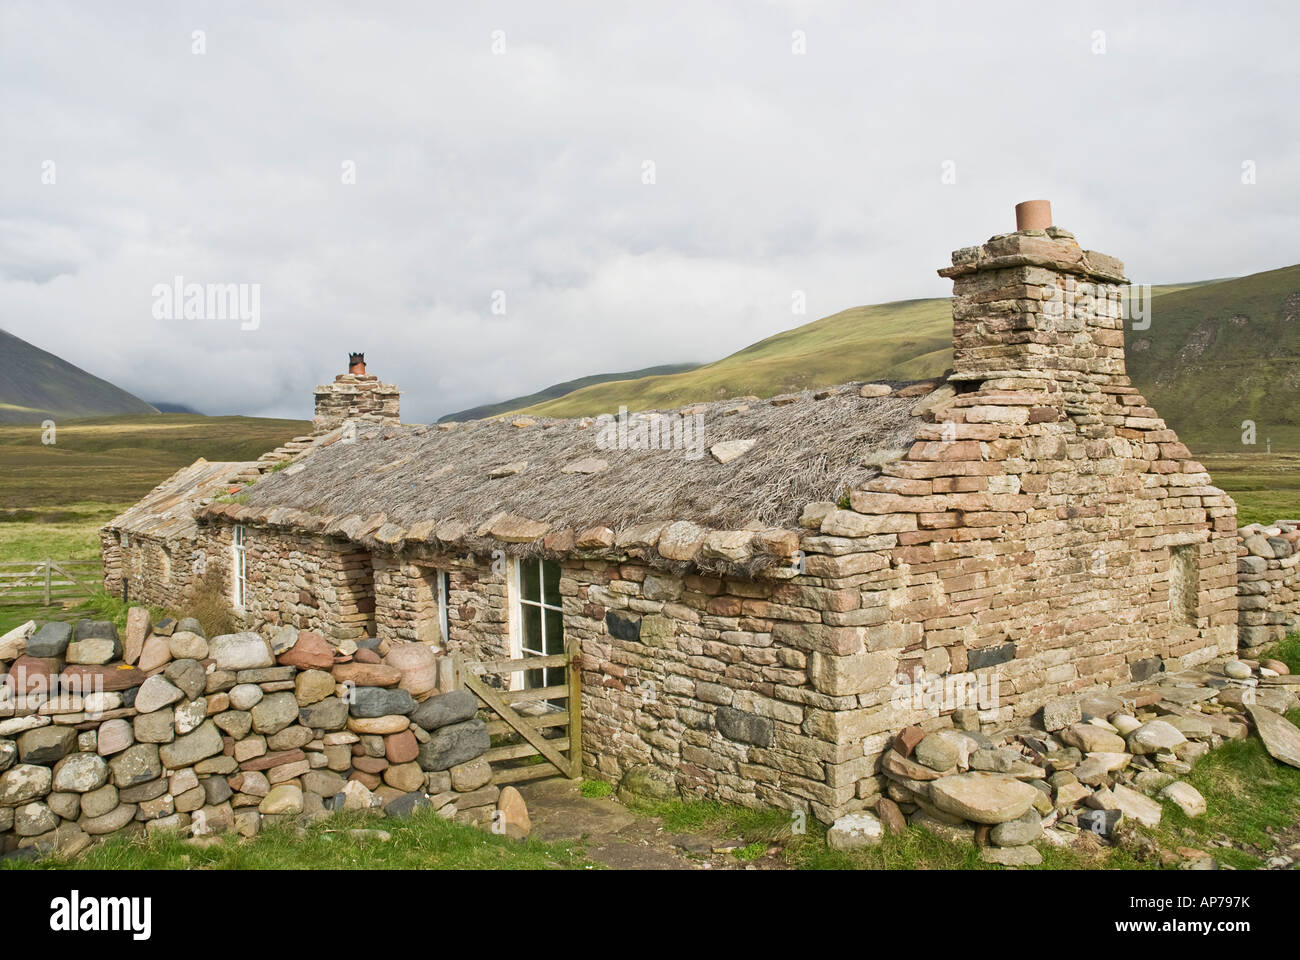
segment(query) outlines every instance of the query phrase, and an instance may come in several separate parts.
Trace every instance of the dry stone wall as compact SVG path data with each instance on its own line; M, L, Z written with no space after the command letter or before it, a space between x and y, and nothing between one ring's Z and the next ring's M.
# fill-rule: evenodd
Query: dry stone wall
M427 807L450 819L482 824L492 821L501 798L484 757L490 740L475 697L465 690L441 690L434 650L424 645L369 640L332 642L320 633L281 626L265 637L252 631L208 638L194 619L151 624L146 608L131 608L123 636L108 622L25 624L0 639L0 855L22 849L75 854L98 836L123 832L182 831L199 835L230 828L250 837L270 822L339 809L368 809L402 817ZM502 806L506 834L526 834L526 816L517 798Z
M1252 524L1240 529L1237 566L1238 588L1238 622L1241 648L1253 654L1300 628L1300 521L1279 521L1270 525Z

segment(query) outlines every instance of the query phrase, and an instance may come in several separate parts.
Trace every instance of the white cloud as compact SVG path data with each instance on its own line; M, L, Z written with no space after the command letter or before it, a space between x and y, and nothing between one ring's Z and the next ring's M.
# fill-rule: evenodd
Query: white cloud
M1083 243L1124 258L1134 279L1158 282L1252 272L1293 261L1297 219L1295 12L1291 5L1253 6L1248 14L1210 3L1074 8L924 4L869 10L857 5L660 3L647 7L504 3L468 8L328 3L287 7L6 3L0 15L0 324L143 397L183 402L211 412L309 416L311 387L342 371L347 350L365 350L373 371L404 388L404 414L414 421L590 373L672 361L712 359L776 331L856 304L947 293L934 272L954 249L1010 228L1014 201L1044 195ZM263 324L252 333L218 321L155 321L149 313L151 287L178 274L194 282L261 284ZM808 292L808 317L790 314L791 290ZM206 30L207 54L190 54L192 30ZM492 291L506 291L508 315L491 315ZM1240 184L1242 161L1256 161L1258 183ZM791 31L806 33L807 55L791 55ZM492 55L492 31L505 31L506 55ZM57 183L41 184L44 161L56 162ZM956 184L939 182L945 160L955 162ZM1097 29L1106 31L1106 54L1090 52ZM656 184L640 182L644 161L655 162ZM342 164L355 162L356 184L341 183Z

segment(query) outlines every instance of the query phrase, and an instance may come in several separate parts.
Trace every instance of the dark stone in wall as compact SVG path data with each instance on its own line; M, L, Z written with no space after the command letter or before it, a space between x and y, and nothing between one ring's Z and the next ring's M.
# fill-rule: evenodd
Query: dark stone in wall
M993 666L1013 660L1016 654L1016 646L1013 642L1001 645L969 650L967 654L968 671Z
M1162 659L1158 657L1135 661L1130 665L1132 680L1139 682L1144 681L1159 673L1163 672L1164 666Z
M485 723L477 718L439 728L431 735L431 739L420 747L418 761L421 768L426 771L442 771L480 756L490 748L490 739Z
M611 610L606 613L605 622L610 635L617 639L627 641L639 641L641 624L640 618L633 615L629 615Z
M353 687L353 698L348 711L353 717L364 718L375 718L392 715L409 716L416 708L416 704L410 693L405 689L362 686Z
M418 705L411 715L411 721L428 732L473 718L477 710L477 699L469 690L456 690L447 693L433 696Z
M725 706L718 706L715 716L715 722L718 730L725 736L732 740L748 743L761 747L769 747L772 743L774 732L773 720Z
M41 626L26 644L26 655L35 658L45 658L62 657L72 639L72 628L70 624L59 622L50 622Z

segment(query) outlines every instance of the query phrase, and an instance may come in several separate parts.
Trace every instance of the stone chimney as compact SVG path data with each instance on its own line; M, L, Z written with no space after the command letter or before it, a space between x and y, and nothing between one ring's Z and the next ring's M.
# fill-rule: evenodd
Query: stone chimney
M1060 394L1068 412L1083 416L1113 405L1118 394L1135 393L1125 372L1121 290L1126 284L1122 263L1113 257L1081 249L1071 233L1052 225L1050 203L1038 199L1016 205L1016 232L994 236L983 245L956 250L951 265L938 273L954 281L953 317L954 373L950 378L961 392L975 390L983 384L1002 389L1039 389Z
M348 373L338 375L332 383L316 387L313 433L317 435L333 430L349 420L357 420L395 424L400 423L400 391L392 384L380 383L376 376L367 374L364 353L349 353Z

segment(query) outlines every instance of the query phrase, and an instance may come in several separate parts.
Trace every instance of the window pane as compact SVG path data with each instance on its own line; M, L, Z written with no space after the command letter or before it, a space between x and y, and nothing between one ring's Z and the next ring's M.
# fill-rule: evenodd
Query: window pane
M521 593L523 600L540 601L539 581L540 561L534 557L520 561L520 581Z
M544 591L544 602L554 606L561 606L561 598L559 588L561 573L561 566L555 561L542 561L544 577L543 587Z
M546 619L546 654L550 655L564 653L562 616L559 612L547 609L543 612Z
M521 606L522 620L522 644L525 656L530 654L537 655L541 650L542 637L541 632L541 608L526 604Z

